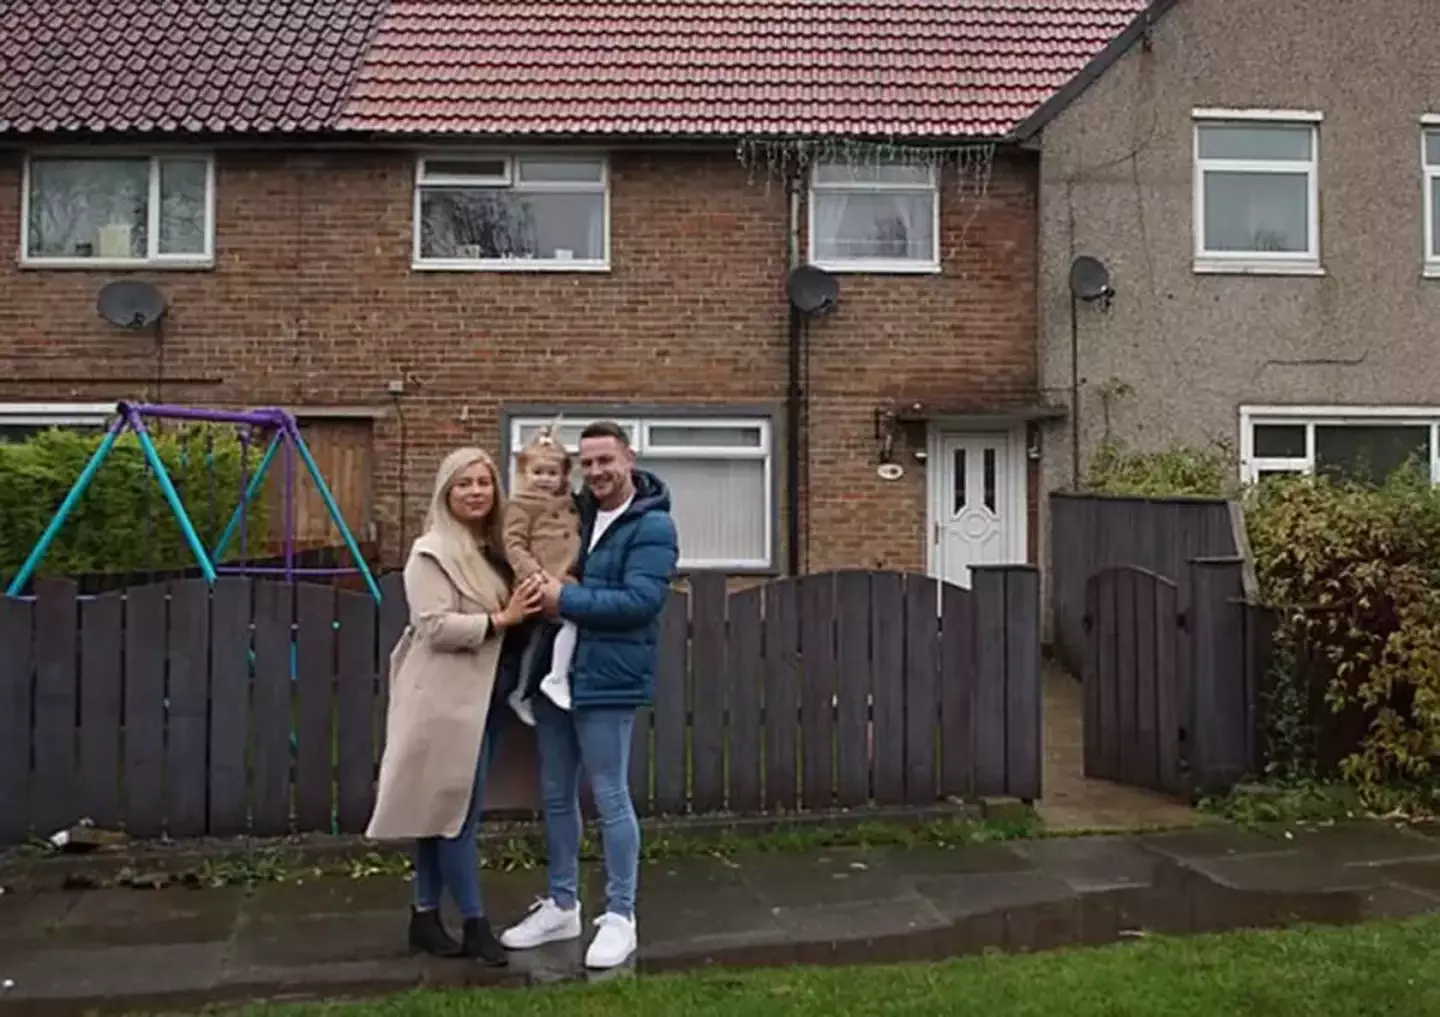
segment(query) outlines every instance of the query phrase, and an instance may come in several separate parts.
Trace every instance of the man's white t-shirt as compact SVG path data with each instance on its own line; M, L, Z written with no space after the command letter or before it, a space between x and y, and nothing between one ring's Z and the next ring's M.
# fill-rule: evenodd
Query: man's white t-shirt
M614 521L626 512L634 500L634 494L615 509L598 511L588 550L592 551L602 536Z

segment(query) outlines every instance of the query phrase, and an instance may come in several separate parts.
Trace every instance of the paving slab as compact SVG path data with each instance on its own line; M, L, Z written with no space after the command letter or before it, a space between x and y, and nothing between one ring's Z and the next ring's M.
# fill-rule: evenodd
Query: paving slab
M176 888L158 890L106 889L81 892L64 917L47 928L47 939L58 946L129 946L177 944L224 943L231 939L244 897L244 890L227 887L204 890Z
M766 905L779 908L801 907L817 904L876 903L893 900L919 901L909 873L897 873L893 865L884 864L888 856L882 851L857 850L829 851L815 856L783 853L748 855L734 861L746 884Z
M1188 866L1221 886L1242 891L1277 892L1357 891L1376 887L1385 881L1369 866L1348 865L1328 856L1297 849L1292 851L1268 854L1190 860Z
M244 909L250 920L285 920L297 917L313 918L328 915L346 915L358 912L403 912L411 899L411 884L400 878L357 878L330 877L305 880L300 883L277 883L257 885L246 900ZM485 890L491 890L491 880L484 880Z
M1440 899L1440 860L1432 861L1413 861L1393 863L1377 867L1377 874L1388 882Z
M1294 845L1278 831L1256 831L1227 826L1205 826L1185 830L1141 836L1136 840L1144 848L1176 861L1183 862L1193 859L1203 859L1243 855L1266 854L1293 850Z
M1053 875L1036 871L1013 871L996 873L975 873L950 876L929 876L916 880L916 890L942 915L952 923L983 914L998 914L1034 905L1055 903L1073 899L1077 894L1070 885Z
M24 940L32 938L38 934L46 934L59 925L80 900L81 894L31 894L8 892L0 896L0 956L4 955L8 941L13 939Z
M1372 864L1426 858L1440 859L1440 845L1434 838L1375 822L1348 822L1326 827L1303 827L1294 829L1292 844L1296 849L1319 855L1341 864Z
M645 871L637 909L637 920L648 949L665 956L785 942L789 935L776 916L776 908L765 900L746 882L744 866L712 859L690 859L659 864Z
M227 944L219 942L193 944L152 944L140 946L111 946L84 948L40 946L28 953L6 957L3 977L14 982L14 987L4 995L7 1007L28 1000L64 999L84 1004L113 997L145 997L162 988L167 993L207 992L218 983L225 964Z
M1016 845L1015 851L1041 871L1065 881L1075 892L1085 893L1147 885L1154 881L1157 870L1164 861L1129 838L1113 837L1080 838L1076 837L1034 841Z
M877 940L914 934L948 926L951 922L927 899L917 893L898 898L853 903L827 903L774 908L774 917L782 929L796 942L808 943L856 940Z

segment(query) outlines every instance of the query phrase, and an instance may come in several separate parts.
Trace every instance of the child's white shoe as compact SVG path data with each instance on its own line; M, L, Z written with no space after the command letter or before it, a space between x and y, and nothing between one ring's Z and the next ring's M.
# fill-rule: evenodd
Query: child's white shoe
M568 682L552 673L543 679L539 687L541 692L558 708L565 711L569 711L572 704Z
M508 704L523 723L530 727L535 727L535 720L533 708L530 702L523 697L523 688L518 688L508 696Z

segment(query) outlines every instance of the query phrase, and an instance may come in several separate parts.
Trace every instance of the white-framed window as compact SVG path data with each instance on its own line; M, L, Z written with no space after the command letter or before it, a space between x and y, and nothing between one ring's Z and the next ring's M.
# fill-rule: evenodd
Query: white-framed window
M1398 468L1411 465L1427 474L1433 482L1440 483L1440 407L1301 406L1297 407L1241 407L1241 481L1252 483L1274 474L1319 474L1380 484Z
M418 160L414 201L414 266L425 269L603 271L609 267L608 163L604 155L536 154L429 155Z
M1295 112L1196 110L1194 124L1194 211L1195 267L1198 272L1320 273L1318 168L1319 114Z
M1424 254L1426 275L1440 276L1440 124L1422 130L1422 168L1424 183Z
M645 417L612 418L624 428L635 451L638 465L660 477L669 488L680 544L680 567L686 569L764 570L773 567L773 531L774 511L772 426L768 417ZM518 451L554 416L526 416L510 420L510 488L515 485ZM579 433L595 418L567 409L558 435L572 455L578 454ZM580 477L577 465L573 481L578 488Z
M26 159L22 195L21 264L52 267L208 267L214 259L215 168L212 155L188 152L164 154L32 154Z
M940 268L940 205L937 169L934 165L899 162L852 163L843 161L820 161L812 169L808 206L810 262L818 267L841 272L937 272Z
M105 403L0 403L0 442L23 441L38 433L54 428L87 431L101 431L115 415L116 403Z

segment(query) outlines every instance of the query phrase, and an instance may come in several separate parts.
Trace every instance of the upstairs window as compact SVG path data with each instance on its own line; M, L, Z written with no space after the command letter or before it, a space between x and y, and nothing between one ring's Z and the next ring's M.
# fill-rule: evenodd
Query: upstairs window
M1316 124L1265 118L1244 119L1236 118L1197 119L1195 126L1195 255L1197 271L1318 272L1320 268L1318 236L1318 133Z
M605 270L608 266L608 167L604 158L544 155L423 157L418 164L415 203L414 261L419 268L498 270Z
M213 163L208 156L179 155L98 157L87 156L33 156L27 161L22 253L25 264L86 267L171 266L207 266L213 262Z
M821 162L813 168L809 204L809 247L812 263L827 270L853 272L934 272L939 270L939 196L936 171L934 166L898 163L869 163Z

